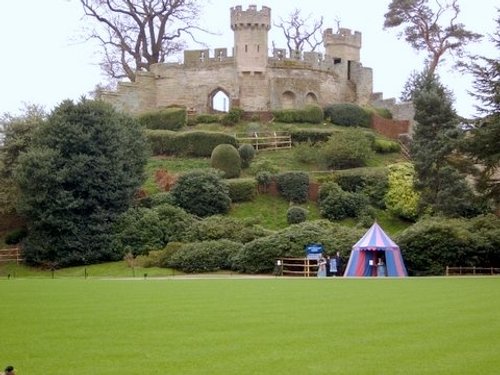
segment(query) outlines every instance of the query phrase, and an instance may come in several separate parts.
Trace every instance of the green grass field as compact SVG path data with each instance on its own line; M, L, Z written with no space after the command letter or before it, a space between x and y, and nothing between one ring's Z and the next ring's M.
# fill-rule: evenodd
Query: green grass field
M1 351L0 360L1 365L14 364L18 369L18 375L47 374L243 374L497 374L500 367L500 278L317 279L233 279L189 280L180 278L123 280L75 279L0 279L0 290L3 306L0 312Z

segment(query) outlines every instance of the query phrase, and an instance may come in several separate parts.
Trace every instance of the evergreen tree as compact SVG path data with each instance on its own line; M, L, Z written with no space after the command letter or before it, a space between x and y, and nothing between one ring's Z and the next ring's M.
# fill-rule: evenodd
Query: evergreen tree
M499 207L500 205L500 179L499 175L500 163L500 62L499 58L490 58L476 55L468 66L469 70L475 76L473 96L477 98L482 104L477 108L482 115L482 117L476 121L479 126L469 134L471 135L465 139L462 149L473 158L476 163L481 165L482 169L479 178L478 188ZM500 9L499 14L496 19L497 28L495 33L491 36L491 40L499 51L500 49Z
M456 150L457 144L461 134L457 128L459 120L453 108L451 96L435 75L427 74L420 81L413 94L415 109L415 124L411 152L416 174L415 187L420 193L420 209L450 216L469 216L477 213L474 202L473 195L470 188L465 182L465 178L452 164L451 157ZM460 185L460 189L455 188Z
M129 208L134 195L143 180L143 171L146 160L145 141L139 126L133 118L115 112L107 103L82 99L77 105L67 100L57 107L35 133L29 151L20 157L15 177L21 191L19 209L28 222L28 236L23 245L24 257L29 264L48 264L52 266L62 266L82 264L117 259L122 255L114 249L112 227L118 216Z

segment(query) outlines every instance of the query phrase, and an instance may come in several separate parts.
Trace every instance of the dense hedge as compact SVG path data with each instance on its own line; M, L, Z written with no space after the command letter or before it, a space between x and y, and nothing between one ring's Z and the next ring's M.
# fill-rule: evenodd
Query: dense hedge
M307 201L309 188L309 175L304 172L286 172L280 174L276 176L276 181L280 192L282 196L286 199L291 202L298 203L303 203Z
M351 126L370 127L370 113L361 107L355 104L347 103L342 104L335 104L325 107L324 111L325 115L325 118L329 118L331 122L337 125L346 126Z
M388 168L359 168L335 171L333 175L333 181L337 183L343 190L350 192L359 192L363 193L369 197L372 204L380 208L385 208L385 196L388 190Z
M221 240L217 241L208 241L188 243L179 248L170 258L168 262L168 266L188 273L203 272L214 272L220 270L230 270L233 258L241 249L243 245L240 243L227 240Z
M384 199L386 208L395 215L407 220L415 220L418 216L418 209L420 197L419 193L414 188L415 171L413 165L410 163L397 163L389 166L388 183L388 189Z
M372 144L372 146L373 150L379 153L390 153L399 152L401 148L399 143L394 141L382 139L380 138L375 138Z
M230 144L238 148L238 143L235 137L227 134L218 132L196 131L178 133L166 130L146 130L145 134L150 146L153 155L170 155L183 156L210 157L213 150L218 144Z
M322 185L320 189L318 203L321 215L330 220L339 220L358 217L368 204L368 198L361 193L353 193L342 190L342 189L338 184L330 182Z
M230 126L237 124L241 119L242 113L243 115L243 110L237 107L233 107L222 117L221 122L223 125Z
M272 232L254 224L254 222L250 220L244 220L226 216L216 215L194 222L191 226L189 230L184 237L184 242L197 242L211 240L216 240L225 239L237 242L244 243L250 242L257 238L263 237L268 235Z
M259 238L245 244L239 253L234 258L233 267L240 272L251 273L272 272L275 266L276 258L283 257L305 257L305 246L312 243L321 243L324 247L326 254L332 255L339 251L344 265L347 260L352 246L360 239L364 230L354 228L350 228L332 223L326 220L316 220L293 225L268 236Z
M162 110L148 112L138 115L138 119L139 123L147 129L176 130L181 129L186 123L187 116L185 108L168 108L166 109L160 109Z
M371 142L363 131L356 129L352 129L352 130L335 134L325 143L320 147L320 155L326 168L331 169L344 169L362 167L371 159L374 153L371 147Z
M401 249L406 266L410 275L444 275L446 266L455 267L497 267L500 263L500 219L493 215L486 215L467 220L459 219L429 218L418 222L399 234L395 239Z
M328 129L299 129L298 128L290 130L291 139L293 143L297 143L310 142L314 144L322 142L326 142L334 133L338 133L339 132L334 130Z
M257 187L256 180L252 178L242 178L240 179L232 179L227 181L229 188L229 195L232 202L238 202L251 201L255 198L257 191Z
M317 124L322 122L324 118L323 110L317 106L308 106L303 109L291 109L279 110L273 111L274 120L277 122L288 123L310 123Z

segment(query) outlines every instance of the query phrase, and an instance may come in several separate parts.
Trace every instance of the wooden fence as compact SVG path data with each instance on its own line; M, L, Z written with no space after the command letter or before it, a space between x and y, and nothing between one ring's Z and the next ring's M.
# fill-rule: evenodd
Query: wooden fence
M10 248L0 249L0 264L3 263L15 262L18 264L22 262L23 260L21 256L21 251L19 247L14 247Z
M274 273L280 276L288 276L311 277L316 277L318 268L317 260L313 260L306 258L280 258L276 260L277 269Z
M253 145L257 152L258 151L265 150L290 149L292 146L291 136L289 132L280 132L255 132L251 134L244 133L239 133L235 134L235 137L241 145L245 143Z
M488 267L450 267L446 266L446 276L459 275L496 275L500 274L500 268Z

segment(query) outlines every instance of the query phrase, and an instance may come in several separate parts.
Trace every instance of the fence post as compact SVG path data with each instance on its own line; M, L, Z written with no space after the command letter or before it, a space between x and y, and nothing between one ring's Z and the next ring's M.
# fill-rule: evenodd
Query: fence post
M449 266L446 266L446 270L445 273L446 271L445 275L448 276L449 276Z

